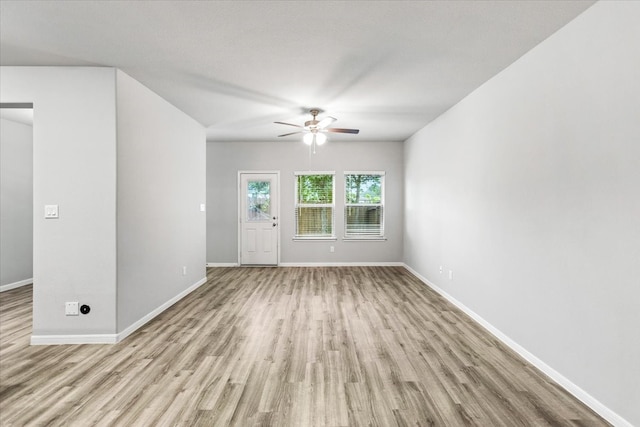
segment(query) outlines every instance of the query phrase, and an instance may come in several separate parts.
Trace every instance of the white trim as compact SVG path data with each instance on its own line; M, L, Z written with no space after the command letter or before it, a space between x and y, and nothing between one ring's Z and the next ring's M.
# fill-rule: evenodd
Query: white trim
M30 341L32 345L55 345L78 344L115 344L120 342L161 313L174 304L202 285L208 280L204 277L183 291L149 313L134 323L118 334L99 334L57 335L32 335Z
M294 237L293 236L292 241L337 241L338 239L337 237L333 237L327 236L328 237L319 236L317 237L309 236L307 237Z
M342 267L347 266L354 267L359 266L382 267L399 266L403 267L405 266L403 262L286 262L278 264L281 267Z
M33 278L28 278L30 279L27 279L8 284L0 286L0 292L4 292L13 289L28 285L33 284Z
M85 335L32 335L30 339L30 345L65 345L88 344L116 344L118 341L118 336L115 334L89 334Z
M373 237L369 238L361 237L342 237L342 241L347 242L370 242L372 241L377 242L375 241L380 242L387 241L387 237Z
M633 427L632 424L600 402L585 391L517 343L476 313L442 289L435 285L408 265L404 264L405 268L421 281L446 299L469 316L499 340L518 354L531 364L551 378L555 382L575 397L593 410L609 422L618 427Z
M294 176L307 175L336 175L336 171L294 171Z
M237 267L240 265L237 263L220 263L208 262L207 264L206 262L206 267L212 267L216 268L221 267Z
M378 175L385 176L386 172L384 171L344 171L343 174L346 175Z
M144 325L167 309L202 285L208 280L204 277L183 291L155 309L122 331L117 334L117 342L120 342Z

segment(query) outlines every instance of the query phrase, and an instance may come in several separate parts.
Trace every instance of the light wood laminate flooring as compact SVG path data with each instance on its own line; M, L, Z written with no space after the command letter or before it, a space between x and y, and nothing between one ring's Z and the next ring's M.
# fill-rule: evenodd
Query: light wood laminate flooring
M402 267L334 267L330 268L208 268L208 282L117 345L30 346L31 322L31 286L0 293L0 425L87 426L259 426L604 426L608 424L509 349Z

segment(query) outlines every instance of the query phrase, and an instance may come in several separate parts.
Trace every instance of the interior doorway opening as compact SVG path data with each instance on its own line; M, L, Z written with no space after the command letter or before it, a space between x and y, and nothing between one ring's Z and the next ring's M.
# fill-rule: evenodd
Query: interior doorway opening
M0 118L2 122L0 128L0 292L12 290L33 283L33 144L33 103L0 103Z

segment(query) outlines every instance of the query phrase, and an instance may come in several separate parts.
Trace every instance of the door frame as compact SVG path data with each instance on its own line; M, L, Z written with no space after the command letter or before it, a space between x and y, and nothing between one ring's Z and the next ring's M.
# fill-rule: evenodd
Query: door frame
M242 174L275 174L277 178L276 189L278 194L277 207L277 220L278 224L277 229L277 255L276 266L280 266L281 252L281 219L282 215L281 208L280 173L280 170L238 170L237 177L237 240L238 244L237 263L238 266L242 266L242 195Z

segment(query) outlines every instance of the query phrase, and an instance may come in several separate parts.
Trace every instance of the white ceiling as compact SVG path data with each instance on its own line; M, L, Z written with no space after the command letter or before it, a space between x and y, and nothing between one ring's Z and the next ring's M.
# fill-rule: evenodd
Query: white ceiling
M0 6L0 65L90 65L118 67L206 126L209 141L269 141L294 128L273 124L274 120L300 123L311 118L303 113L314 106L339 119L333 126L361 128L360 135L330 134L331 140L403 141L590 6L593 1L165 1L1 1Z

